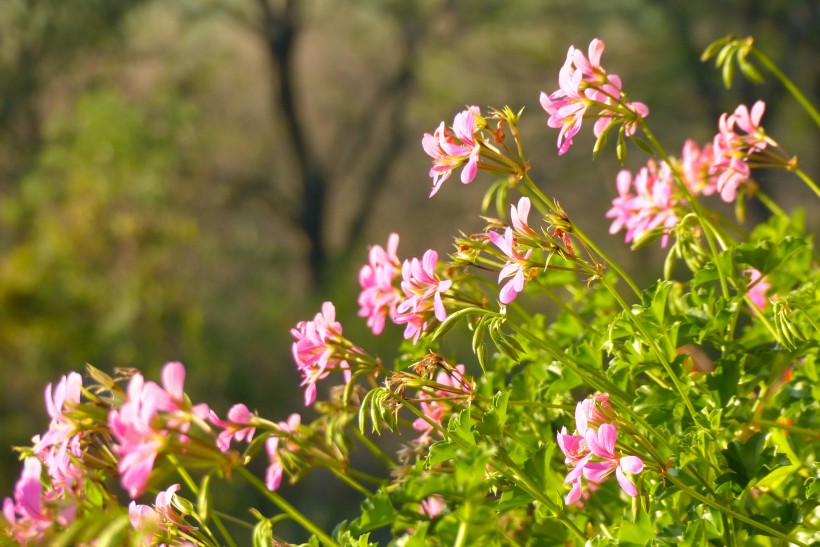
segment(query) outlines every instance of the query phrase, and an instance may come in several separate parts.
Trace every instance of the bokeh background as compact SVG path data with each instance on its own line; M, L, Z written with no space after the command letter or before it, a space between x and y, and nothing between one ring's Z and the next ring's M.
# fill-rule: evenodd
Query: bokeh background
M401 233L400 257L418 256L429 247L448 254L455 232L481 229L479 205L487 174L465 187L454 177L430 200L429 159L420 148L421 136L468 105L526 107L522 129L535 180L642 281L651 281L664 254L655 248L630 253L620 235L609 236L604 215L615 192L614 146L591 163L592 135L580 135L570 152L560 159L537 96L557 88L557 73L571 43L585 50L594 36L605 40L604 68L620 75L631 98L650 105L649 123L670 152L677 155L686 137L704 143L714 135L719 114L762 97L768 104L763 126L816 177L818 172L817 130L773 78L758 86L739 79L727 93L713 64L698 61L703 47L725 34L750 35L816 103L820 90L820 3L812 0L181 0L1 0L0 15L0 496L9 493L20 470L12 445L22 445L48 425L41 394L46 383L90 363L104 370L133 366L154 377L165 361L180 360L188 367L188 393L222 412L238 401L277 421L302 406L298 375L290 357L290 326L315 314L323 300L333 300L348 336L389 359L401 335L398 327L375 339L356 315L357 273L371 244L383 244L391 230ZM318 475L285 492L317 522L329 526L355 511L355 498ZM754 178L790 210L811 196L795 176L760 171ZM647 158L633 147L626 167L637 169ZM255 499L228 488L224 501ZM750 221L766 214L750 204ZM815 233L820 219L808 218Z

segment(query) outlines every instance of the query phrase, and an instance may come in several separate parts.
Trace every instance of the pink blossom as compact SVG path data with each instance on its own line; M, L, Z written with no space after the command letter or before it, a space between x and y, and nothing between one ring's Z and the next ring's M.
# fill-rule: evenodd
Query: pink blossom
M425 133L422 140L422 145L425 151L433 160L433 165L429 174L433 180L433 187L430 197L436 194L442 185L451 175L453 170L464 165L461 175L461 183L468 184L473 180L477 173L480 151L480 143L478 132L483 124L478 107L472 106L455 116L452 129L447 128L443 121L433 134Z
M158 494L153 507L142 505L132 501L129 506L129 517L131 525L137 532L142 545L146 547L154 544L154 540L169 532L189 532L197 528L186 524L183 516L176 511L172 504L174 495L181 488L179 484L175 484ZM175 541L174 545L183 545Z
M443 511L446 506L446 503L443 497L439 495L433 495L424 499L420 504L420 512L431 520L436 518Z
M525 284L525 271L529 266L529 259L533 251L532 249L527 250L523 256L515 249L516 241L512 229L508 227L505 231L504 236L492 231L487 234L491 242L497 246L507 257L507 262L500 272L498 279L499 284L504 279L511 278L502 288L498 299L504 304L512 302L523 289Z
M752 268L743 271L750 277L747 286L747 293L754 306L761 311L765 310L769 301L767 294L771 286L766 277L763 277L760 271Z
M435 273L435 268L438 258L437 252L433 250L427 250L420 261L416 258L405 260L402 266L402 278L401 287L405 298L397 307L397 314L394 323L407 325L404 335L406 339L413 338L415 344L422 333L426 331L431 314L440 322L444 321L447 316L441 295L452 286L452 280L440 280Z
M642 460L636 456L626 456L620 457L616 455L615 450L617 439L617 429L613 424L604 423L597 430L589 429L584 437L592 454L604 461L597 461L586 464L584 470L584 477L595 483L601 483L614 469L619 486L630 496L637 496L637 491L633 483L624 473L636 474L641 472L644 465Z
M222 421L215 412L211 411L209 415L209 421L216 426L225 429L218 435L216 443L219 449L223 452L229 451L231 440L251 442L255 433L255 426L250 425L255 417L254 413L250 412L246 405L240 403L232 406L229 410L227 416L227 421Z
M367 324L375 335L381 334L388 316L394 321L397 314L396 307L402 298L401 293L392 281L401 274L401 263L396 254L399 241L398 234L393 233L389 236L386 250L377 245L372 246L369 253L369 263L362 267L359 274L359 281L362 291L359 296L358 301L360 307L359 316L367 318Z
M21 545L40 541L45 533L53 524L43 504L43 488L41 482L42 465L39 459L35 457L28 457L24 462L24 468L14 490L14 499L6 498L3 503L2 512L4 517L11 527L11 534Z
M626 227L625 239L627 243L639 238L645 233L660 227L665 228L661 243L664 248L668 240L668 230L677 225L676 207L683 206L684 202L674 191L674 182L671 171L666 163L662 163L660 169L652 159L633 178L629 171L621 170L615 180L619 196L614 199L612 208L606 213L606 217L614 219L609 232L613 234Z
M757 101L750 110L744 105L739 105L732 115L723 114L719 121L719 133L713 138L714 161L710 169L710 174L717 179L717 189L724 201L729 202L734 200L738 189L750 176L749 158L774 143L765 133L759 125L765 109L765 102Z
M269 490L274 491L280 487L284 471L284 467L280 452L283 448L280 445L280 436L271 436L266 439L266 451L270 459L270 463L266 471L266 477L265 484ZM278 422L278 426L283 434L295 434L301 422L301 416L293 412L285 422ZM287 442L285 448L290 452L294 452L298 449L298 445L293 442Z
M109 426L117 444L112 448L120 458L118 464L122 484L132 498L136 498L144 491L156 457L167 443L170 429L179 433L180 442L187 442L186 434L194 414L201 416L207 413L207 408L198 405L196 413L186 403L183 389L185 370L181 363L173 362L165 364L162 373L163 388L153 382L145 382L141 374L134 375L129 382L126 400L120 408L111 410L109 414ZM165 414L164 419L159 418L160 411Z
M712 195L717 189L717 185L716 178L710 175L710 168L714 161L713 143L707 143L701 150L693 140L689 139L684 144L681 159L681 166L685 183L693 195Z
M625 134L631 136L636 132L638 120L649 115L649 109L644 103L624 101L621 89L621 79L616 75L608 75L600 65L600 61L604 48L604 42L596 38L590 44L588 58L572 45L569 49L565 62L559 72L559 89L550 94L542 92L540 96L541 105L550 116L547 123L549 127L560 128L558 140L559 155L563 155L573 143L572 138L578 133L585 117L595 117L594 134L599 138L613 121L623 120ZM588 114L590 107L599 108L599 112ZM625 115L624 110L628 111L632 115Z
M335 308L331 302L325 302L322 307L322 311L316 315L313 321L301 321L290 331L295 340L292 346L293 357L303 378L302 384L305 388L305 406L311 405L316 400L316 382L328 376L332 370L340 370L344 372L345 381L349 381L351 376L349 364L345 358L344 347L345 341L342 335L342 326L335 318ZM355 352L360 350L351 347L350 351Z
M35 453L39 453L48 447L65 443L77 430L76 426L65 416L64 411L68 409L68 405L76 405L80 403L82 384L82 377L77 372L72 372L67 376L63 376L53 391L51 382L46 386L45 395L45 404L47 412L51 419L48 431L36 441L33 449Z
M521 197L517 207L511 204L511 223L516 235L523 237L539 237L536 233L528 224L528 216L530 211L531 205L529 198L525 197Z
M628 495L633 496L638 494L633 482L624 473L636 474L643 470L643 461L637 456L620 454L616 449L617 439L617 427L609 421L614 414L606 393L601 393L578 403L575 414L576 428L575 434L569 435L565 427L557 434L557 442L565 457L565 462L568 466L568 472L564 482L571 483L572 487L564 500L567 505L582 504L581 499L589 497L584 491L584 480L588 481L588 489L594 490L597 484L604 481L614 471L619 484Z

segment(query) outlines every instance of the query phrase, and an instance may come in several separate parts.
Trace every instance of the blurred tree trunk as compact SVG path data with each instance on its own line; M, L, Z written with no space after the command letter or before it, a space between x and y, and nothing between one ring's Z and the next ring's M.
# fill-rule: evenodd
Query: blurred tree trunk
M406 138L405 110L415 85L419 43L423 33L422 15L417 12L411 0L394 3L394 16L400 21L402 52L393 75L386 79L376 91L375 98L369 105L369 120L363 120L351 131L344 131L343 145L323 155L308 134L306 120L297 98L308 95L299 87L294 68L294 58L304 23L298 1L257 0L272 73L275 111L282 116L300 187L299 203L287 205L280 189L274 187L265 201L287 217L294 226L306 236L309 247L307 261L313 285L319 287L326 283L329 265L337 257L345 257L358 242L366 226L370 213L391 170L395 155L401 150ZM358 168L360 187L355 193L358 200L341 248L333 254L328 249L326 227L329 189L338 180ZM380 127L386 127L386 133L379 133L376 120L384 120ZM364 161L364 150L371 152ZM334 166L344 166L345 172Z

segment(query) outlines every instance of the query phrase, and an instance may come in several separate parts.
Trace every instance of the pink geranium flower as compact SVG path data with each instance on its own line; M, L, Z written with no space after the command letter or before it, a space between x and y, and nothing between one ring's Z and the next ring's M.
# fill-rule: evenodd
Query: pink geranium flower
M132 501L129 506L129 517L131 525L137 533L141 545L148 547L154 544L154 540L162 538L170 533L189 532L197 528L185 523L184 517L172 505L175 494L181 487L178 483L157 494L154 506L142 505Z
M504 254L507 258L507 262L499 273L498 282L508 278L510 279L502 288L500 292L499 299L503 304L508 304L514 300L523 289L525 284L525 270L530 266L529 259L532 254L533 250L529 248L522 256L516 249L516 239L513 234L513 230L508 227L503 236L495 232L488 232L488 237L492 243L496 245Z
M421 334L427 330L431 316L441 322L446 319L447 313L443 303L442 296L452 285L452 280L440 280L434 271L439 256L435 250L427 250L421 261L416 258L405 260L402 266L402 277L401 288L406 298L397 307L397 314L394 320L395 324L407 324L404 335L405 339L413 338L416 343Z
M22 545L40 541L45 533L53 524L43 504L43 488L41 483L42 465L39 459L35 457L30 457L25 459L22 473L14 488L14 499L6 498L3 503L2 510L3 516L10 525L12 537Z
M231 440L250 442L252 441L256 429L252 422L256 415L249 410L246 405L240 403L234 405L229 409L226 421L221 420L215 412L210 411L209 416L209 421L214 425L224 429L219 434L216 441L218 448L223 452L229 451Z
M346 382L350 380L351 374L350 368L347 358L348 353L362 353L359 349L348 343L342 336L342 326L335 318L335 308L331 302L325 302L320 313L316 315L312 321L301 321L290 331L295 340L292 345L292 354L303 379L302 384L305 388L304 400L306 406L312 405L316 398L316 382L326 377L334 370L342 370Z
M394 281L401 273L401 263L396 254L399 241L398 234L393 233L389 236L386 250L377 244L371 247L369 254L369 263L363 266L359 273L359 282L362 289L358 299L359 307L359 317L367 317L367 324L375 335L381 334L388 316L394 321L397 314L396 308L402 298L401 292L394 285Z
M118 467L122 484L132 498L137 498L143 493L157 456L167 444L171 431L177 432L180 442L187 442L186 434L194 417L201 419L208 416L207 407L202 405L191 407L185 398L183 387L185 376L184 366L177 362L169 362L162 368L162 387L153 382L145 382L141 374L134 375L128 383L126 400L121 407L110 411L108 421L111 432L116 442L112 449L120 457Z
M739 105L731 116L724 112L719 121L719 131L713 140L714 160L709 172L717 181L717 189L722 199L727 202L734 201L738 188L750 177L751 171L749 164L750 159L771 145L777 146L777 143L767 136L759 125L766 107L764 101L757 101L750 110L744 105Z
M628 495L633 496L637 495L637 489L626 474L636 474L641 472L644 465L640 457L629 455L622 455L616 450L617 438L617 427L610 421L614 414L607 393L595 395L578 403L575 414L576 428L575 434L569 435L565 427L557 434L557 442L564 455L569 469L564 484L571 483L572 487L564 500L567 505L582 504L580 499L590 497L584 490L584 480L588 481L589 490L594 490L597 484L603 482L614 471L619 484Z
M433 134L426 133L423 137L422 144L425 151L433 160L433 166L429 173L434 182L430 197L436 194L442 185L451 175L453 170L462 166L461 181L465 184L470 183L476 176L478 167L481 145L480 138L478 132L485 125L477 106L472 106L455 116L452 128L447 128L443 121Z
M265 483L267 488L272 491L277 490L280 486L284 471L284 467L280 451L284 449L280 444L280 436L271 436L266 439L266 451L270 459L270 463L266 471L266 478ZM283 434L294 434L301 423L301 416L295 413L290 415L286 422L279 422L278 424ZM299 446L291 442L285 445L286 449L293 453Z
M629 243L639 238L645 233L660 227L665 230L660 244L665 247L668 240L668 232L677 225L678 219L676 208L683 206L684 202L675 190L673 177L668 165L663 162L660 167L652 160L633 177L629 171L621 169L616 179L618 195L613 201L613 206L605 215L613 220L610 229L611 235L626 227L625 241Z
M550 116L547 123L549 127L560 129L558 139L559 156L564 154L573 143L572 139L580 129L584 118L593 117L597 119L594 128L595 137L600 137L609 125L618 121L623 122L625 135L634 135L638 120L649 115L649 109L645 104L637 102L628 102L623 97L621 79L616 75L608 75L599 63L604 49L604 42L596 38L590 44L588 58L579 50L573 46L569 48L565 62L559 72L559 89L549 94L542 92L540 96L541 105ZM591 107L594 107L600 111L589 113Z
M748 275L749 279L747 286L747 293L754 306L761 311L765 310L769 302L769 298L767 294L771 288L770 284L760 271L751 267L750 269L744 270L744 274Z

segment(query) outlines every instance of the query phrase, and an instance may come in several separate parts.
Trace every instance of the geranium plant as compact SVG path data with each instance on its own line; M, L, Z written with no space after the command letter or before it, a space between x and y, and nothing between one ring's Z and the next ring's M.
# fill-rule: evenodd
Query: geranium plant
M359 313L376 336L396 324L406 340L392 365L346 337L330 301L315 317L294 327L293 358L302 377L305 404L317 418L308 422L299 414L267 419L240 402L226 410L195 402L184 392L185 368L179 363L165 364L158 384L133 371L112 376L90 366L47 386L45 400L51 424L21 452L23 471L13 493L2 502L2 536L7 543L97 545L284 545L276 524L291 519L311 535L307 545L366 546L381 542L397 546L450 545L810 545L820 541L817 466L820 330L820 268L803 212L784 213L753 181L756 168L785 168L820 197L820 189L780 142L765 131L765 103L741 105L715 122L715 138L706 144L687 141L678 157L668 154L648 125L649 107L628 97L622 79L602 68L603 41L595 39L586 53L571 46L554 91L540 94L549 127L558 130L557 154L564 155L587 123L597 138L593 154L603 153L610 138L622 162L630 140L648 158L642 169L613 174L611 231L633 246L660 245L669 255L654 284L642 289L531 176L518 129L521 111L470 106L421 139L431 161L432 196L445 191L454 171L463 183L483 184L485 173L496 177L484 194L484 211L495 201L508 219L490 219L481 233L459 235L447 260L431 248L419 258L402 258L397 233L372 248L360 274ZM318 526L277 493L284 479L293 482L320 466L365 497L358 515L328 531ZM820 129L819 112L751 41L728 38L711 45L704 58L715 57L729 85L735 64L750 78L762 79L760 67L781 80ZM244 514L225 514L210 494L213 482L245 480L271 501ZM747 232L712 209L714 203L756 199L771 210L770 219ZM348 454L355 444L373 452L380 469L356 470ZM401 450L388 454L376 438L388 431L402 436ZM456 355L447 338L467 335L473 340L470 354ZM257 477L247 466L254 460L264 460L266 475ZM234 538L227 523L247 526L247 536Z

